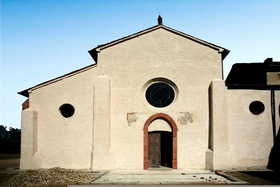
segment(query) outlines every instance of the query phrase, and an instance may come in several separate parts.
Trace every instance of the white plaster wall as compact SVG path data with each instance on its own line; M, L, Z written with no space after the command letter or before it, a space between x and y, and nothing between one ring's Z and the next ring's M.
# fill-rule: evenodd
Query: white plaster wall
M280 77L280 72L267 72L267 84L270 85L280 85L280 80L279 75Z
M205 168L205 155L208 145L208 88L211 81L216 78L222 79L221 54L210 48L169 32L163 29L159 29L125 42L103 50L99 54L99 67L101 73L111 78L111 99L112 147L116 153L116 168L139 169L143 169L143 127L145 122L151 115L161 112L170 115L176 122L179 130L178 135L178 168ZM171 105L165 108L156 108L149 105L144 98L145 85L150 79L161 77L172 80L177 86L179 90L179 95L176 101ZM193 115L193 122L186 125L181 125L178 120L180 112L188 112ZM137 120L129 125L127 121L127 113L134 113L136 114Z
M159 29L103 50L98 55L98 65L94 68L76 75L34 90L30 95L30 107L38 112L37 129L38 133L37 137L38 143L36 157L33 162L38 162L42 168L48 168L58 166L66 168L74 168L79 169L90 168L94 159L92 155L93 127L94 123L93 114L94 103L93 96L94 79L100 75L109 76L111 94L110 98L111 112L110 130L111 138L109 151L115 162L107 168L124 169L143 169L143 127L146 120L155 113L165 113L172 117L178 128L178 169L199 168L205 169L205 157L208 146L208 129L209 123L208 90L210 82L216 78L222 79L221 55L217 51L162 29ZM145 85L150 79L162 77L173 81L179 89L176 101L168 107L162 108L156 108L149 105L144 98ZM59 107L66 103L72 104L75 108L75 114L69 118L65 118L60 114ZM179 121L181 114L188 112L193 119L182 125ZM136 121L129 124L127 120L127 113L135 113ZM99 157L99 161L108 163L107 157Z
M229 143L229 134L228 111L228 98L227 89L223 80L215 79L211 84L210 94L211 98L211 108L210 106L211 115L210 119L211 119L210 127L211 135L209 134L210 145L209 146L209 150L207 153L206 164L206 168L212 169L217 170L215 169L220 169L225 170L230 169L231 165Z
M66 168L78 168L76 169L90 168L91 161L93 117L93 93L94 77L98 76L98 68L94 68L87 71L37 89L30 93L30 107L38 111L38 144L37 151L40 156L41 154L41 168L49 168L58 166ZM69 118L64 118L59 111L60 105L68 103L74 106L75 112L73 116ZM32 162L40 162L36 160Z
M34 166L32 162L33 155L37 152L37 129L38 125L37 124L37 110L36 112L33 108L29 108L22 111L22 115L21 122L22 120L21 129L21 139L22 137L21 143L20 168L23 169L27 169L34 168ZM36 164L36 165L41 163L40 162Z
M228 103L229 125L230 145L232 165L233 168L243 168L257 166L267 166L270 152L273 145L273 135L271 115L271 96L270 91L254 90L228 90L228 97L229 105ZM250 103L254 101L261 101L265 106L265 111L259 115L255 115L250 112L249 107ZM276 105L279 105L279 91L276 95ZM279 128L279 112L277 108L276 113L278 113L277 122L278 123L277 128Z
M157 119L153 121L150 125L148 129L149 132L156 131L163 131L172 132L172 130L170 126L165 120L161 119Z

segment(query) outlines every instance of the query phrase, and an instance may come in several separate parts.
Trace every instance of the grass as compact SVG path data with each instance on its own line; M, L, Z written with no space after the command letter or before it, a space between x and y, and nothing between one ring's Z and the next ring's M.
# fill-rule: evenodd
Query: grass
M14 154L0 154L0 160L17 159L19 159L20 158L20 154L18 153Z

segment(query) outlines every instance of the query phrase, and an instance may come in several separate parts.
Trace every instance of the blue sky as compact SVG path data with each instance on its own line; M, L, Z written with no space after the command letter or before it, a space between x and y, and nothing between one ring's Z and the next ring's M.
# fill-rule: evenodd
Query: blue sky
M157 24L157 18L160 13L163 18L163 24L167 26L231 50L224 62L224 72L226 77L232 65L238 62L261 62L270 56L276 61L280 61L280 0L274 0L153 0L23 0L1 0L1 57L0 88L1 92L0 99L0 124L10 127L20 128L21 114L21 104L27 99L16 93L32 86L94 63L87 51L101 44L129 35Z

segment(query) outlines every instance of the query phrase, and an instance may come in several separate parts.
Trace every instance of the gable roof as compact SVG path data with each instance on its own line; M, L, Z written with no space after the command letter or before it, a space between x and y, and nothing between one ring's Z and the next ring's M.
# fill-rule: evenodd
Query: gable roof
M166 26L160 23L157 25L149 28L130 35L110 42L100 45L88 51L89 53L96 63L88 66L69 73L61 76L42 83L24 90L17 93L24 96L29 97L29 91L31 91L39 88L53 83L72 76L84 71L86 71L96 66L97 66L98 58L98 52L109 47L116 45L139 36L153 31L159 29L164 29L175 34L177 34L181 36L196 42L209 47L213 49L219 51L217 52L222 53L222 59L223 59L228 55L230 51L227 49L208 42L176 30Z
M93 68L96 67L96 64L92 64L92 65L87 66L83 68L76 70L66 74L50 80L39 84L24 90L17 93L23 96L29 97L29 91L31 91L45 86L59 81L64 79L75 75L88 70Z
M195 37L176 30L171 28L164 25L159 24L157 25L141 31L127 36L110 42L100 45L88 51L96 63L97 63L98 60L97 55L100 51L107 48L118 44L134 38L139 36L153 31L159 29L164 29L168 31L186 38L201 44L209 47L213 49L219 51L217 52L222 53L222 59L223 59L229 54L230 50L227 49L222 47L208 42Z

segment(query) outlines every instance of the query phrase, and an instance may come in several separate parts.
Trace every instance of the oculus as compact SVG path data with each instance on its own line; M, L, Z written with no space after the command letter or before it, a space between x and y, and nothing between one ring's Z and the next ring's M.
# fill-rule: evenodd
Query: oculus
M155 107L159 107L160 108L165 107L171 104L174 100L175 96L175 92L173 88L168 84L164 82L158 82L151 84L147 89L145 95L146 99L148 103Z
M262 113L265 109L265 107L263 103L259 101L254 101L250 104L249 108L250 112L255 115L258 115Z
M74 107L70 104L63 104L59 109L61 113L62 116L66 118L68 118L72 116L73 116L73 115L75 111Z

